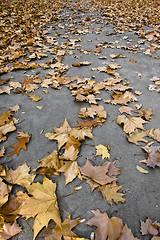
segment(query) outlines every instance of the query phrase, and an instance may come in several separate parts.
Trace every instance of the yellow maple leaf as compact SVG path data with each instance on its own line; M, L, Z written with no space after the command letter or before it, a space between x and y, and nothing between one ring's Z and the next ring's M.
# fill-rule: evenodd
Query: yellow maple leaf
M55 221L55 223L61 227L61 220L59 211L58 207L57 198L55 193L56 189L56 183L54 183L46 177L44 175L43 183L41 184L38 182L31 185L27 186L28 193L32 195L32 196L25 199L24 202L14 213L21 215L27 219L31 217L35 217L34 222L33 228L34 232L34 238L32 239L35 239L37 235L43 227L48 225L48 224L51 219Z
M108 203L112 206L112 199L117 205L119 201L120 202L124 203L127 200L123 198L122 198L124 194L120 193L117 193L117 191L121 189L122 186L119 186L113 183L114 184L108 184L101 187L99 189L101 192L104 198L106 198Z
M95 147L97 151L96 154L97 155L102 155L102 159L106 158L110 158L110 153L109 155L108 148L106 146L99 144L101 145L98 145Z
M32 95L29 94L28 96L31 100L36 102L42 100L42 98L38 95L37 97L36 94Z

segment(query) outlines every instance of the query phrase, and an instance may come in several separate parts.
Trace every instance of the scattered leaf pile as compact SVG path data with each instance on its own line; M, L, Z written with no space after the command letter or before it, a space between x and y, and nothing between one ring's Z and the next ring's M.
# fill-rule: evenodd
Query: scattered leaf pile
M44 101L44 98L36 94L36 90L42 90L45 94L65 87L70 91L75 103L86 104L78 110L78 117L83 119L78 121L72 128L66 119L60 127L53 126L53 131L45 134L46 139L57 141L57 149L53 149L51 153L38 161L39 165L31 173L29 166L25 163L14 170L0 165L0 240L8 239L22 231L21 227L17 223L17 218L34 219L33 228L33 240L37 237L41 230L45 227L43 234L45 240L55 239L60 240L87 240L76 235L72 229L84 221L79 218L71 219L71 213L62 222L62 215L58 205L57 184L47 177L53 175L57 178L64 173L66 185L70 183L77 177L81 181L85 180L91 186L91 192L99 191L106 203L111 205L125 202L124 193L120 192L122 185L118 185L118 176L121 170L116 167L116 161L110 161L110 149L107 143L94 146L96 150L95 158L100 155L104 163L99 165L88 158L84 165L79 165L77 160L80 156L81 146L86 138L93 139L93 129L105 123L107 119L106 104L120 105L119 111L121 115L117 116L117 124L121 126L126 134L127 141L137 145L145 143L142 148L145 152L146 159L139 162L146 163L148 167L160 167L160 145L149 146L155 141L160 143L160 128L146 130L145 126L152 120L154 113L151 108L143 109L141 104L135 104L133 108L127 106L138 101L138 96L143 93L136 91L125 78L121 77L119 72L123 68L116 62L117 58L127 58L122 54L110 54L111 62L106 62L99 66L93 67L92 57L87 60L77 60L74 50L86 55L94 54L100 60L108 58L102 55L105 48L125 50L134 54L139 52L157 59L156 51L160 49L159 44L159 35L158 0L146 1L135 1L123 0L99 1L95 0L84 2L79 1L73 2L68 0L62 1L57 0L53 1L47 0L23 1L6 0L1 3L1 17L0 54L0 74L5 78L5 74L23 70L24 76L21 80L15 80L13 76L5 79L0 79L0 94L21 94L27 96L32 102ZM140 37L139 45L117 46L117 42L110 42L104 41L87 50L82 48L80 36L89 33L99 34L102 30L90 27L91 22L99 23L99 19L93 19L93 13L86 17L85 13L96 11L100 13L102 22L114 24L113 33L106 33L107 36L120 34L131 30ZM96 227L94 240L136 240L128 226L123 224L122 219L115 217L109 217L107 213L102 213L98 210L91 210L94 215L86 224ZM20 107L16 105L0 115L0 142L6 141L8 133L16 131L17 120L12 113L16 114ZM26 151L31 141L31 134L19 131L17 137L17 142L9 146L15 149L7 154L7 158L15 154L19 156L20 152ZM160 240L160 222L153 222L148 218L145 223L141 221L141 235L153 235L152 240ZM86 68L104 75L104 79L98 79L94 76L89 78L65 75L70 68L80 71L80 69ZM148 90L160 92L160 78L156 76L150 79L154 84L149 85ZM63 61L67 55L76 57L71 65L65 65ZM76 17L80 12L83 16L79 23L84 29L77 27ZM4 158L6 149L3 145L0 149L0 159ZM111 98L106 100L96 97L103 92ZM41 183L35 180L38 175L43 175L43 182ZM142 173L150 173L138 165L137 170ZM130 58L130 64L135 66L138 61L134 58ZM47 70L44 78L39 76L41 69ZM54 36L50 35L50 29L55 31ZM38 112L44 106L36 106ZM68 8L70 12L66 14L63 10ZM142 73L137 73L138 77L142 79ZM122 40L128 40L125 35ZM17 185L22 189L17 191ZM28 71L34 74L29 76ZM78 188L70 194L77 192ZM67 18L67 23L62 22ZM59 33L59 28L64 33ZM146 30L147 26L151 30ZM145 48L140 47L145 44Z

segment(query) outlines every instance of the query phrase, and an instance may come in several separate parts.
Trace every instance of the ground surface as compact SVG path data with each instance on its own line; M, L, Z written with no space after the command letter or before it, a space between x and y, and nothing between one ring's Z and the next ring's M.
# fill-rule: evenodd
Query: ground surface
M101 104L107 112L107 120L100 126L93 128L93 139L87 139L82 143L79 156L77 160L79 167L84 166L87 158L95 165L102 165L105 161L99 156L94 158L96 151L94 147L100 144L109 145L111 158L112 161L116 160L116 166L120 169L121 173L118 177L118 184L123 185L122 190L125 195L126 202L110 205L102 197L101 193L96 190L92 193L90 188L85 179L81 181L78 177L72 182L65 186L65 182L64 175L58 176L52 175L48 177L57 183L57 197L63 196L73 192L74 187L78 185L82 187L78 192L70 196L58 200L59 209L63 220L70 212L73 218L79 217L88 220L93 216L91 209L100 209L101 212L107 212L110 217L113 216L121 218L128 226L132 231L134 236L140 239L150 239L150 237L141 235L140 230L140 220L145 220L148 216L154 221L159 221L160 198L159 185L160 178L158 166L154 169L148 167L139 161L145 159L145 154L141 147L146 145L142 142L140 147L127 141L126 134L121 127L115 122L119 114L118 108L121 106L104 103L103 100L111 99L111 91L99 90L102 92L95 97L103 99L97 102ZM144 125L146 129L159 128L160 110L160 93L148 90L148 86L152 83L150 80L153 76L160 76L160 64L159 59L154 58L144 53L149 45L148 41L141 45L137 42L141 40L134 32L127 31L123 33L114 32L112 24L97 11L93 12L88 11L84 13L79 11L72 11L65 7L60 13L61 19L52 24L48 24L45 30L49 31L43 36L55 38L53 45L45 44L50 48L61 45L60 49L66 51L62 63L71 67L64 76L77 76L80 78L90 78L99 82L110 76L104 72L93 71L92 68L102 67L112 62L118 64L123 68L116 70L128 83L135 90L141 91L142 95L138 96L138 102L130 103L129 106L135 109L134 104L142 104L143 109L153 108L154 118ZM39 102L31 101L26 94L4 94L0 95L0 115L11 107L17 104L20 106L20 110L13 115L19 120L16 131L9 134L6 142L0 144L5 147L6 153L4 157L0 159L0 163L4 166L15 169L27 161L27 165L33 170L38 166L37 160L42 159L57 148L57 141L51 141L45 137L45 133L52 132L52 126L59 127L66 118L71 127L78 122L78 112L81 107L89 107L89 103L79 102L74 102L75 97L71 95L70 91L65 85L59 90L50 87L46 88L41 87L35 91L36 95L40 95L43 99ZM9 146L16 142L17 131L29 132L33 136L27 146L27 151L21 150L19 155L6 156L12 150ZM51 68L45 70L41 68L31 70L19 70L10 72L2 75L2 79L10 78L16 82L29 75L35 75L37 71L40 71L39 76L44 80L46 74L51 71ZM33 234L27 223L22 219L17 221L23 226L23 231L12 239L31 240ZM90 239L90 234L95 230L83 222L73 230L78 236ZM87 61L91 62L90 66L73 67L72 63ZM34 60L38 63L44 63L48 59L53 59L53 55L46 51L47 57L40 60ZM140 173L136 168L137 164L149 171L149 174ZM69 42L69 39L79 39L76 43L65 48L65 42ZM122 54L127 57L121 58L111 59L110 54ZM98 44L101 49L100 53L93 52L91 49L95 49ZM120 46L126 46L131 48L128 51ZM36 180L42 181L42 176L38 176ZM84 21L88 15L90 17L89 21ZM132 50L137 44L136 53ZM136 59L135 63L130 61L131 58ZM41 233L36 239L42 239ZM48 90L48 94L44 93L43 89ZM36 106L42 106L42 109L37 109ZM154 145L159 145L155 140ZM100 59L103 56L107 58ZM44 132L40 134L43 128Z

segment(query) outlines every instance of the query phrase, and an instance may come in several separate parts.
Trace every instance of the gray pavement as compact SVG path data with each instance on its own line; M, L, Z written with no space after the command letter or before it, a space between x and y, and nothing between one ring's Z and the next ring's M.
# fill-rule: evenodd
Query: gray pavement
M110 148L111 161L116 160L116 166L120 169L121 173L118 177L118 184L123 185L122 190L125 195L126 202L111 206L103 199L101 194L96 189L92 194L90 188L85 179L81 181L77 178L71 183L65 186L64 174L58 177L54 175L48 177L57 183L57 197L63 196L73 192L75 186L79 185L83 187L76 193L70 196L58 200L59 209L63 220L70 212L73 219L79 217L88 220L93 216L91 212L92 209L99 209L103 212L107 212L110 217L115 216L123 219L123 223L127 224L132 231L135 237L142 239L150 239L150 237L140 235L140 220L145 220L148 216L154 221L160 221L159 216L160 203L159 180L160 182L159 168L151 169L138 161L144 159L145 154L141 147L146 145L142 142L140 147L128 142L126 138L126 134L120 126L115 121L119 114L118 109L121 105L113 105L104 103L103 100L110 99L111 92L102 90L100 95L96 95L102 99L97 103L103 105L107 114L107 119L104 124L93 129L93 139L87 139L82 143L80 153L77 162L80 167L84 165L88 157L94 165L101 165L105 162L99 156L94 160L95 152L95 148L89 145L109 144ZM107 33L114 33L113 25L101 18L98 12L91 13L89 12L75 16L72 21L68 21L68 17L72 12L64 8L61 20L49 25L46 29L50 33L43 35L47 37L55 37L57 46L60 46L70 54L64 56L62 63L72 67L66 72L66 76L77 76L80 78L85 77L94 79L98 82L109 76L106 72L91 71L94 68L105 66L113 61L109 54L123 54L127 58L118 58L113 60L123 68L116 70L121 77L129 81L130 85L135 90L141 91L143 94L139 96L137 104L142 104L143 109L153 108L154 117L151 121L144 125L146 129L159 128L160 110L159 106L160 102L160 93L147 90L150 83L150 78L154 76L160 76L160 61L143 53L149 44L146 40L146 45L137 44L140 38L132 32L126 32L122 34L117 33L110 35ZM48 155L55 149L57 149L57 142L48 140L44 133L51 132L53 126L58 127L63 123L66 118L71 127L77 123L79 109L85 106L89 107L89 103L84 103L74 102L74 97L66 86L62 86L61 90L52 89L51 87L47 89L49 93L46 95L41 87L34 92L44 98L39 102L32 102L28 97L26 93L24 95L11 93L10 95L4 94L0 95L0 115L11 107L18 104L21 109L13 115L20 120L16 131L9 134L6 142L0 144L0 148L4 145L6 149L5 157L0 159L0 163L11 168L15 169L27 161L28 166L33 170L38 166L37 160L41 159ZM31 140L27 146L27 151L21 150L19 156L15 155L7 157L7 154L13 149L8 146L16 142L17 131L23 131L32 134ZM29 70L24 74L24 70L19 70L2 75L3 80L12 76L14 81L19 81L27 75L35 75L37 71L41 71L38 76L45 80L45 75L52 69L46 69L38 68L33 71ZM23 219L18 219L19 224L22 225L23 231L12 239L31 240L34 235L28 225ZM73 231L79 236L90 239L90 234L95 230L84 223L79 224ZM66 42L70 39L78 39L82 39L77 43L77 47L64 48ZM130 50L124 50L113 46L137 46L138 52L135 53ZM92 65L79 67L73 67L71 63L89 61ZM100 45L101 53L97 54L91 51L96 45L106 41L109 43ZM149 170L149 174L143 174L136 170L137 165ZM90 14L93 21L87 21L85 27L78 23L86 18ZM52 54L47 52L48 57L36 62L42 63L54 57ZM35 180L42 181L42 176L38 175ZM132 57L138 62L134 63L129 61ZM40 233L36 239L42 239L42 233ZM129 106L134 108L135 103L130 103ZM41 110L37 109L36 106L43 106ZM87 50L89 54L84 54L83 50ZM107 59L100 59L103 55ZM137 73L142 73L140 78ZM154 145L159 145L155 140ZM82 32L75 30L77 29L82 30ZM40 134L42 128L44 132ZM32 219L28 221L32 224ZM104 47L108 45L112 47Z

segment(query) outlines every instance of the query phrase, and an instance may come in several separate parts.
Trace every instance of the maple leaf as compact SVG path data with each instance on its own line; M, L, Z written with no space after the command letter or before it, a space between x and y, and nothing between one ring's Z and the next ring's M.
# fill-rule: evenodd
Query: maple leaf
M133 132L132 134L129 134L129 136L127 136L128 141L133 143L137 145L141 145L137 142L139 141L147 143L148 141L144 139L144 137L148 136L148 131L142 131L140 132L136 129L133 136Z
M80 141L84 140L86 136L87 137L93 139L93 136L91 132L91 128L90 128L85 127L81 129L79 128L74 128L72 129L70 134L76 138Z
M7 155L10 156L14 154L17 154L18 157L19 154L21 149L24 149L26 151L27 150L26 143L28 143L30 139L30 137L19 137L21 138L16 138L18 141L19 142L11 145L9 146L14 148L16 149L12 151Z
M9 239L17 234L21 232L21 228L16 222L16 220L12 225L9 223L5 223L3 227L4 230L1 232L0 233L0 239L5 240Z
M9 123L12 118L13 115L12 114L10 111L6 111L8 112L4 112L0 117L0 126L5 125L3 124Z
M87 160L84 166L80 168L81 173L86 177L84 178L90 179L99 184L104 185L108 183L110 183L116 180L116 178L111 175L107 174L109 173L109 167L110 167L112 163L110 162L106 162L101 166L93 166L89 160Z
M145 146L147 147L142 147L143 151L144 149L146 153L146 157L147 159L143 161L141 161L147 163L148 166L151 167L159 166L160 168L160 146L150 146L152 147Z
M3 147L0 151L0 157L3 157L5 152L5 150L4 145Z
M23 203L13 214L17 214L21 215L27 219L31 217L35 217L34 222L33 228L34 232L34 238L32 239L35 239L40 230L45 226L47 227L48 224L51 219L55 221L55 223L61 227L61 220L57 202L57 198L55 193L56 189L56 183L54 183L46 177L44 175L43 183L41 184L38 182L27 186L28 193L32 195L32 196L25 199Z
M54 127L54 132L56 133L49 133L45 134L45 138L46 137L51 140L57 140L58 142L58 149L59 149L68 141L70 132L71 132L71 128L68 123L66 119L65 119L64 123L59 127L61 128Z
M121 114L124 113L128 113L126 114L132 115L132 112L130 112L134 110L133 109L129 107L125 106L123 106L118 109Z
M74 127L79 127L83 128L86 127L90 127L91 129L92 126L95 127L99 124L98 123L96 120L91 120L91 121L84 119L84 121L83 122L78 120L78 122L77 120L78 124L75 124Z
M52 229L48 229L47 233L46 231L44 236L45 238L45 240L50 240L52 237L52 239L61 240L63 236L64 237L77 237L77 235L71 231L71 229L78 225L80 222L79 218L78 218L71 220L71 216L69 215L68 215L62 224L62 228L60 228L56 223L56 226Z
M98 210L94 210L90 211L95 215L85 224L87 224L91 226L96 226L97 228L95 231L95 240L107 240L105 239L114 240L139 240L136 238L134 238L133 234L132 234L130 229L126 226L128 225L123 226L122 219L115 217L109 218L107 214L108 213L102 213L97 209Z
M0 141L5 141L6 140L6 136L3 135L5 135L9 132L15 131L16 129L15 125L13 124L15 124L14 120L10 120L10 122L0 127L0 137L3 139Z
M83 62L74 63L71 65L75 67L86 66L91 65L91 62L85 61Z
M37 161L40 162L40 165L34 170L36 173L49 175L56 174L57 174L57 170L60 168L60 164L57 150L54 150L53 152L44 158L40 160Z
M33 95L28 95L29 98L33 100L32 101L38 102L39 101L43 99L38 95L37 97L36 94Z
M142 235L148 235L146 234L154 235L158 235L159 232L160 234L160 223L156 222L152 223L152 222L150 218L148 218L147 217L146 222L141 221L141 231Z
M10 194L8 201L0 208L0 214L5 218L3 219L7 222L11 222L15 220L15 219L19 217L18 216L17 214L13 214L14 211L18 209L23 202L25 198L29 197L28 196L27 194L20 191L16 192L17 197L13 196L15 195Z
M65 181L66 185L74 180L77 176L81 179L81 176L78 165L76 161L75 162L71 161L66 161L66 163L65 161L60 169L58 169L58 172L64 172L65 177Z
M126 93L121 94L113 93L112 96L113 100L110 101L111 103L116 105L117 104L123 105L127 105L127 103L132 101L135 102L133 101L138 101L138 100L133 93L132 93L128 91L124 92Z
M159 142L160 142L160 132L159 127L158 129L154 129L156 130L152 129L150 130L148 134L149 137L151 137Z
M16 105L10 108L10 110L14 112L16 112L20 109L19 105Z
M65 150L64 154L60 156L60 159L62 159L74 161L76 160L79 152L79 149L76 149L72 144L69 148L65 149Z
M143 126L142 124L146 122L146 121L142 119L139 117L133 117L129 118L124 115L121 115L117 117L117 122L119 125L124 124L124 127L123 128L126 133L130 133L135 132L133 131L137 128L139 128L143 130Z
M30 166L29 168L25 162L24 164L20 166L14 171L12 169L8 169L6 172L6 176L3 177L3 179L11 184L15 184L20 185L24 187L26 187L26 186L31 184L33 181L35 177L35 175L31 174L29 174L30 168Z
M152 108L147 109L149 110L139 109L141 110L137 111L138 115L139 116L145 119L145 120L150 121L150 119L154 118L150 116L155 113L153 111L152 113Z
M108 148L106 146L100 145L98 145L95 147L97 151L96 154L97 155L102 155L102 159L106 158L110 158L110 153L109 155Z
M119 201L120 202L124 203L127 200L121 197L125 196L123 195L125 194L119 193L116 192L120 190L122 186L120 186L113 184L107 184L107 185L100 187L99 188L99 189L102 194L104 199L106 198L108 203L112 206L112 199L117 205Z
M2 178L0 178L0 207L2 207L2 205L6 203L8 200L9 194L11 190L11 187L5 184L2 180Z

